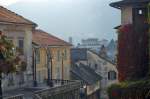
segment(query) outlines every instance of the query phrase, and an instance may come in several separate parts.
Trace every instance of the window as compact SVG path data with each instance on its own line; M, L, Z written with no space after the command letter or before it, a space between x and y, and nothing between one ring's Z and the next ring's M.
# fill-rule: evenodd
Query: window
M61 79L60 68L58 67L56 67L56 79Z
M36 49L36 63L39 64L40 62L40 49Z
M21 41L21 38L18 42L18 47L23 49L24 47L24 40L22 39Z
M67 50L65 49L64 55L64 59L67 60Z
M108 80L116 80L117 77L115 76L117 76L115 71L109 71L108 74Z
M143 12L140 8L138 11L139 16L140 15L144 14L143 13Z
M96 63L95 65L95 70L99 69L98 68L98 65Z
M57 60L60 61L60 51L58 49L57 54Z
M20 53L21 54L25 53L24 52L24 38L18 38L18 50Z

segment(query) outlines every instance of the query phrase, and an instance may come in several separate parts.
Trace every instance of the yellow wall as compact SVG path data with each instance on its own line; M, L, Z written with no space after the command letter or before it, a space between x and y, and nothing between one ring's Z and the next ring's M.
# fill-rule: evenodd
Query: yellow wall
M37 78L38 83L39 82L43 82L45 78L46 80L47 76L47 59L46 50L44 48L40 48L39 52L40 50L40 59L39 63L37 62L36 69L36 73L37 77L36 75Z
M50 46L52 47L49 47L51 55L52 55L52 79L62 79L62 66L62 62L63 61L64 73L64 77L63 79L66 80L70 79L70 65L71 67L70 60L70 47L66 46L60 46L56 47ZM37 63L37 80L38 82L42 82L46 77L47 79L47 58L46 49L44 48L40 48L40 61L41 62ZM63 60L62 60L62 53L64 53L64 55ZM65 57L65 49L67 53L66 56L68 57ZM58 53L60 54L59 59L58 61Z
M53 74L51 75L53 75L53 79L62 79L62 66L63 68L64 67L63 71L64 69L64 78L65 80L70 79L70 65L71 67L70 60L70 47L52 47L54 48L50 48L50 50L52 54L53 60L52 61L53 65L52 63L53 70ZM62 57L62 53L65 53L65 49L67 53L67 55L66 53L67 57L65 57L65 54L63 58ZM58 50L60 54L60 58L58 61ZM63 62L63 66L62 65L62 60Z

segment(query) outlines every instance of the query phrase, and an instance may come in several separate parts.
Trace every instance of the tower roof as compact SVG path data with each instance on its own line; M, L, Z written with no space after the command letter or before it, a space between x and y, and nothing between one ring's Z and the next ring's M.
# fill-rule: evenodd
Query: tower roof
M131 4L131 5L135 4L135 5L140 3L140 4L144 3L142 4L146 4L150 2L150 0L121 0L123 1L119 1L111 3L110 6L116 8L120 9L122 7L120 6L127 5Z

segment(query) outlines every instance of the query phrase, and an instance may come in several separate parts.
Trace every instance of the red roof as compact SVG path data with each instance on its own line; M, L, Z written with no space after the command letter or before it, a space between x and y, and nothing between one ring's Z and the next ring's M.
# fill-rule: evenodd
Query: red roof
M33 41L32 39L33 43L34 43L41 46L73 46L71 44L54 36L50 34L45 32L46 31L40 30L34 30L32 34L33 34Z
M21 24L34 25L36 26L36 24L29 20L24 18L24 17L21 16L5 8L1 6L0 7L0 23L10 23Z

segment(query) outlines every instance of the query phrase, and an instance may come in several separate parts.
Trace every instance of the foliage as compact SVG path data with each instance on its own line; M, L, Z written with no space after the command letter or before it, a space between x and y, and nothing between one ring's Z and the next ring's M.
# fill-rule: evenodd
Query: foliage
M1 55L0 64L0 73L4 73L6 74L14 72L19 69L20 70L25 70L26 66L25 67L26 63L25 62L21 60L20 56L17 55L15 51L15 46L12 44L14 43L9 40L7 40L7 37L0 32L0 57ZM22 68L22 65L24 69L20 69Z
M116 84L112 84L112 85L108 87L107 92L109 96L109 99L122 99L122 97L124 97L123 99L129 99L130 96L130 99L137 99L138 96L138 99L145 99L145 96L149 95L150 91L149 92L150 88L149 90L150 82L150 80L148 79L143 79L145 80L133 81L129 81L123 82Z
M131 24L125 24L127 25L123 25L119 27L117 32L120 33L129 33L132 29L133 31L133 25Z

